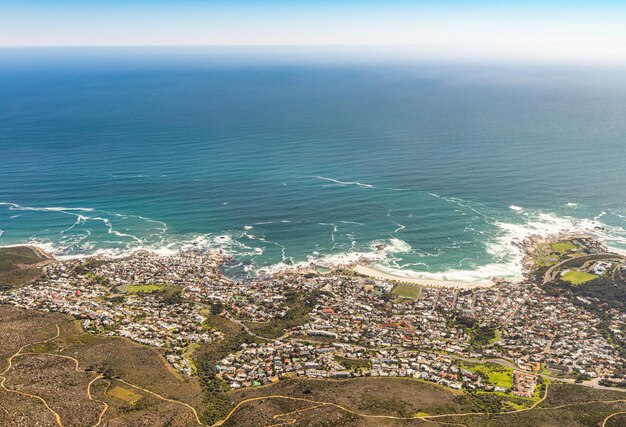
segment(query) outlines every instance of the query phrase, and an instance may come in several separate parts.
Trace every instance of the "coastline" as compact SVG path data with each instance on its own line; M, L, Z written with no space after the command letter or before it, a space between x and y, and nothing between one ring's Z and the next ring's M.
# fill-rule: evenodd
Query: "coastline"
M508 276L496 276L464 280L459 279L412 277L385 271L377 266L375 261L362 257L358 260L327 265L323 264L317 264L313 261L300 263L262 274L266 267L259 268L256 272L256 278L273 278L288 274L308 274L312 273L325 274L319 271L317 267L324 267L330 272L339 269L345 269L368 278L391 282L398 284L411 285L423 287L460 289L468 290L493 287L504 281L516 282L534 267L534 259L539 248L544 245L568 238L578 238L593 237L591 233L579 232L529 235L524 240L511 242L512 246L517 247L520 253L521 277L504 279ZM218 266L223 266L228 260L232 260L236 255L226 254L222 248L201 249L190 245L174 250L170 249L166 251L152 248L136 248L126 252L120 253L104 250L91 254L65 256L56 254L46 247L32 242L21 244L0 245L3 248L18 247L27 247L34 251L48 262L57 260L61 261L73 259L121 259L129 257L138 252L147 252L159 256L169 257L191 250L201 252L215 261ZM230 277L222 270L222 275L229 280L239 280L242 278Z
M332 266L328 267L330 272L339 267L346 268L358 274L374 279L384 280L397 283L414 285L428 287L441 287L461 289L465 289L488 288L496 285L496 281L479 281L475 282L435 279L430 279L406 277L383 272L374 268L370 264L361 263L345 266ZM154 250L146 249L138 249L126 254L114 256L110 254L94 254L81 256L63 257L57 257L39 246L31 243L6 245L1 248L22 247L28 247L41 256L44 257L46 262L59 260L99 258L120 259L128 257L138 252L148 252L160 256L170 256L175 254L173 253L165 255ZM287 273L296 272L300 274L312 273L317 270L313 263L306 267L288 268L273 273L270 277L277 277ZM226 257L221 250L209 250L204 252L216 261L218 265L223 265Z
M496 281L489 281L469 282L449 280L434 279L414 278L390 274L376 269L364 264L358 264L349 268L356 273L375 279L396 282L403 284L418 285L428 287L444 287L462 289L488 288L496 285Z

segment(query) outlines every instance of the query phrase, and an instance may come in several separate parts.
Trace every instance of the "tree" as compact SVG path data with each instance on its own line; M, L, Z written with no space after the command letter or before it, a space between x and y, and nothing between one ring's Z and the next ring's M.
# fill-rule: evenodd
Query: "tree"
M217 315L221 314L224 308L224 307L223 303L219 302L218 302L211 304L210 310L212 315Z

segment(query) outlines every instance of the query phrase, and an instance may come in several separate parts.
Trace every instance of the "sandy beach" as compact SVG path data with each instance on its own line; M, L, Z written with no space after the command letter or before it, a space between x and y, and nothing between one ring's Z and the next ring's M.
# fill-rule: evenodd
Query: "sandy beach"
M467 289L484 288L494 286L494 282L487 281L483 282L470 282L447 280L440 280L405 277L391 274L380 271L370 266L359 264L350 268L355 272L362 275L377 279L415 285L433 287L447 287L461 289Z

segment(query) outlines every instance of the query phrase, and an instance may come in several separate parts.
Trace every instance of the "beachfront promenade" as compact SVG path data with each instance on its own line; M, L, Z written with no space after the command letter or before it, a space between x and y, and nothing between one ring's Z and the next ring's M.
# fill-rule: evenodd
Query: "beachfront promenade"
M376 279L420 286L437 287L447 287L461 289L487 288L495 285L495 283L490 281L474 282L447 280L416 278L407 277L386 273L375 269L369 266L359 264L350 268L355 272L362 275Z

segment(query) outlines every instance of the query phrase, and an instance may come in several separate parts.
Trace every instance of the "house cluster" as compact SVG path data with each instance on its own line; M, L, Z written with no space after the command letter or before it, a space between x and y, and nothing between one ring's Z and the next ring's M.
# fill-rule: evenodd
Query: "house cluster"
M601 330L601 319L593 313L574 303L563 295L549 293L542 287L531 282L524 282L516 284L504 284L492 288L461 292L456 301L457 310L465 315L477 320L482 324L491 324L499 330L499 340L481 351L484 357L503 357L527 362L544 363L551 369L588 375L590 377L611 375L614 370L626 362L618 350L610 343ZM613 321L616 333L620 334L616 316Z
M623 312L615 308L610 308L612 309L607 310L607 316L610 320L609 319L608 331L612 334L611 338L613 342L620 344L622 347L626 348L626 313Z
M624 358L612 344L618 340L625 341L626 316L618 311L603 321L597 315L557 293L551 293L532 281L513 283L502 282L493 287L468 290L423 287L416 298L394 296L392 283L336 273L320 274L313 272L285 273L268 278L237 282L227 278L220 272L221 254L188 250L168 257L148 252L137 252L124 259L99 258L58 262L46 267L47 278L28 286L0 294L0 302L40 310L68 313L82 320L86 331L127 337L139 343L162 348L168 361L177 369L187 374L194 373L189 357L195 346L221 339L221 333L206 326L204 311L217 304L238 321L262 322L285 317L295 297L315 293L316 297L304 322L273 343L245 346L222 360L218 367L221 377L233 387L268 384L292 375L326 378L342 378L362 375L414 377L456 388L491 390L487 381L469 370L464 370L444 356L470 358L505 358L516 361L520 368L518 393L527 393L532 382L523 372L539 371L542 367L607 379L626 366ZM126 291L130 285L155 285L180 288L182 297L168 300L157 294L134 294ZM463 318L498 331L496 339L476 344L474 331L458 318ZM608 339L606 321L613 338Z
M185 299L204 304L212 304L217 303L222 304L229 313L240 320L251 322L265 322L275 319L284 317L289 309L288 304L290 298L305 294L312 289L319 287L317 280L299 276L288 275L269 279L263 279L248 280L241 282L212 282L201 287L197 286L186 286L184 293Z
M469 340L462 328L449 327L446 317L440 312L431 308L439 299L443 302L445 298L439 298L441 290L424 289L419 300L392 300L390 291L393 287L386 283L371 283L367 280L339 278L327 282L321 289L325 291L319 299L318 304L311 312L307 323L295 329L293 334L305 337L320 336L346 343L365 345L372 348L400 347L407 348L427 348L455 353L461 353L468 349Z
M592 266L591 269L593 273L599 276L603 275L606 271L610 271L613 265L614 264L610 261L606 261L603 260L595 262Z
M223 261L223 256L218 252L205 252L186 250L171 256L161 256L151 251L138 251L125 258L113 260L102 257L91 258L92 262L96 262L96 267L90 268L90 273L106 278L107 283L114 287L130 284L140 285L145 284L154 284L175 285L187 287L203 287L209 284L230 282L222 275L219 267Z
M310 314L307 323L293 330L293 335L304 337L321 337L327 340L376 348L398 347L416 349L424 348L473 358L490 357L503 357L534 366L545 364L550 369L596 377L609 377L626 363L619 351L609 340L601 327L602 320L595 314L575 304L563 295L551 294L532 282L506 283L487 289L461 290L423 288L417 298L393 298L389 291L389 284L374 282L359 278L336 278L319 284L324 293ZM478 347L471 344L472 340L465 329L453 321L459 315L478 321L482 325L490 325L500 333L495 342ZM610 330L614 330L614 338L624 337L624 317L617 314L611 318Z
M221 332L209 328L204 324L205 318L199 311L202 307L192 302L183 302L169 303L161 301L156 294L136 295L123 295L110 292L109 284L105 285L94 279L94 274L78 274L76 261L51 264L46 267L46 280L6 293L0 294L0 303L8 303L24 308L65 313L70 314L82 320L82 327L89 332L117 336L123 336L139 343L163 349L167 360L178 370L188 375L192 373L192 365L187 357L189 352L195 345L221 339Z
M267 344L243 344L241 350L232 354L220 361L216 368L220 376L233 388L256 386L274 383L284 379L296 376L312 378L326 378L337 379L364 376L397 377L415 378L443 385L455 389L482 389L492 391L508 391L503 387L495 387L482 379L480 375L457 365L449 358L437 354L399 349L370 350L363 347L340 343L324 344L292 340Z
M525 397L532 397L536 387L537 383L537 376L533 374L520 371L513 371L513 393L518 396Z
M97 267L92 269L92 274L104 278L113 289L120 289L129 284L138 285L153 284L183 287L183 299L203 304L221 303L233 314L244 320L262 322L286 315L285 294L291 291L301 291L305 286L301 276L288 275L283 278L237 282L224 277L219 267L223 261L223 255L218 252L205 252L186 250L171 256L163 256L147 251L138 251L131 256L114 262L104 259L100 260Z

